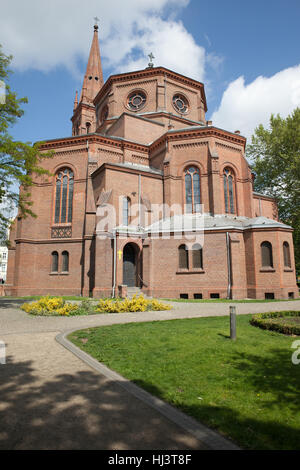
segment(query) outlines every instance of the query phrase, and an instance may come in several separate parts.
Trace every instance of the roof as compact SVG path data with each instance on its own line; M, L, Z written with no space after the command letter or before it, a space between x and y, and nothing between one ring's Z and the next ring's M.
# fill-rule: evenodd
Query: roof
M213 216L208 214L184 214L182 215L178 215L168 218L162 219L145 228L145 230L152 233L163 232L167 232L205 230L205 231L226 229L227 230L237 229L242 231L253 228L276 228L291 229L291 227L275 220L264 217L249 218L240 216L226 215L217 215Z

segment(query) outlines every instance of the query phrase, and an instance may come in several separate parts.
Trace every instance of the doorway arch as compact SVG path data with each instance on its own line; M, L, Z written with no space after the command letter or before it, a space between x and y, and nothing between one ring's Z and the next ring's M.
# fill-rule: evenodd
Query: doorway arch
M123 250L123 284L129 287L138 287L138 271L137 267L138 261L138 248L135 244L131 243L127 243Z

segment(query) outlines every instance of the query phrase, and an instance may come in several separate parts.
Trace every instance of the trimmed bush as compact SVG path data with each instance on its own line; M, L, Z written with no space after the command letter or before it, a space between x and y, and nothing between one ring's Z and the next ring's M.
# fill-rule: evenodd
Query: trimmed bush
M20 308L26 312L32 315L39 315L46 316L51 315L66 316L75 315L77 314L78 306L70 303L65 302L65 301L62 297L51 298L48 296L42 298L35 302L28 303L24 303Z
M153 311L168 310L172 307L155 299L145 299L142 294L138 297L135 296L131 299L118 300L112 299L101 299L96 306L89 301L84 299L80 304L74 304L66 302L63 298L59 297L54 298L47 296L41 298L37 301L29 303L24 303L20 308L24 311L32 315L45 316L64 316L89 315L99 313L112 313Z
M172 308L170 306L159 301L155 299L145 299L141 294L138 298L135 294L132 299L127 298L123 300L114 300L112 299L100 300L96 309L97 312L117 313L128 312L135 312L154 311L169 310Z
M271 312L255 314L250 321L251 325L259 327L265 329L279 332L284 334L291 335L300 335L300 311L283 311L279 312ZM299 321L296 320L299 319Z

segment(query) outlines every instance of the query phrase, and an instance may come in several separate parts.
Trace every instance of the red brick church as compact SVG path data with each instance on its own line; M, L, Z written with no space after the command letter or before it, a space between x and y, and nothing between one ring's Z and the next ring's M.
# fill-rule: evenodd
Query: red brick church
M164 67L154 67L150 56L150 62L145 70L113 75L104 84L98 38L98 28L96 24L86 71L80 96L76 94L72 119L72 136L46 141L41 148L45 151L54 150L54 157L42 163L52 173L50 177L37 176L32 190L33 210L37 215L37 219L17 217L11 232L6 293L14 295L53 294L95 296L116 296L125 286L138 288L147 295L171 298L291 298L298 295L295 274L292 228L278 221L276 203L272 198L253 192L253 175L245 157L246 139L237 131L233 133L216 127L206 119L207 103L203 84ZM115 214L112 222L105 224L108 212Z

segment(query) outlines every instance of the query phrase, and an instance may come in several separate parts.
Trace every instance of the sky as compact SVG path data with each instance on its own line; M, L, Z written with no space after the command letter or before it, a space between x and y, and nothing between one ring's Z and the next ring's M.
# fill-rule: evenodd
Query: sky
M105 81L111 74L147 68L148 60L147 55L153 51L155 66L162 66L204 82L208 105L207 120L212 120L214 125L233 132L238 130L249 139L259 124L268 125L271 112L285 117L300 105L300 0L253 0L249 2L238 0L215 0L211 2L200 0L91 0L84 2L77 0L11 0L7 2L0 0L0 42L5 53L14 55L11 67L13 71L9 84L19 97L27 96L29 102L24 106L25 114L9 131L15 139L32 142L71 135L71 118L76 88L80 92L93 33L94 16L100 17L99 32L103 71Z

